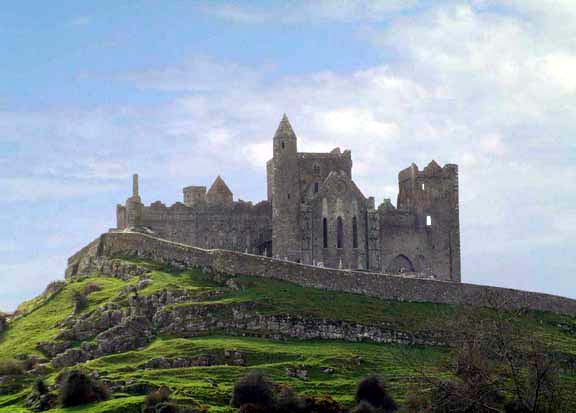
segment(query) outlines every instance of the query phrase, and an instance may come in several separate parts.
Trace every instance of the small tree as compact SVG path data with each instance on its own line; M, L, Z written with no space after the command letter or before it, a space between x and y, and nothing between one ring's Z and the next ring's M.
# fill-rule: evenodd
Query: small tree
M439 324L438 329L447 333L446 342L452 350L452 359L440 368L454 378L450 380L442 380L421 372L419 389L409 397L409 411L418 412L424 411L441 413L454 411L481 412L504 411L510 413L546 413L563 411L564 391L560 383L559 362L554 356L554 347L539 341L538 337L525 334L521 317L522 311L512 311L504 309L506 301L505 297L494 295L486 295L486 305L493 309L463 309L443 325ZM506 394L510 395L510 399L506 400Z
M300 413L304 412L305 405L303 400L297 395L293 388L286 386L282 386L278 393L275 412L278 413Z
M73 292L74 309L74 313L77 314L81 312L83 310L88 306L88 299L86 295L78 291Z
M25 400L25 406L29 409L35 412L39 412L48 410L53 407L54 407L56 398L52 393L50 393L48 388L42 379L38 377L35 381L32 387L32 390Z
M367 403L380 411L385 413L394 412L398 410L397 406L393 399L388 394L384 384L378 376L369 376L362 380L358 385L356 393L356 402L359 404L363 402Z
M144 407L143 412L148 413L156 413L157 407L163 404L168 402L170 398L170 389L166 386L162 386L158 389L153 391L146 396L144 403Z
M234 407L238 408L246 404L252 404L271 408L274 404L273 384L261 373L257 372L252 372L239 380L234 386L231 404Z
M0 333L1 333L6 330L8 326L8 322L7 317L4 313L0 312Z
M38 378L34 381L33 388L32 386L33 391L41 395L46 394L47 394L49 390L47 386L42 378Z
M63 407L72 407L105 400L109 397L107 389L104 385L81 370L73 370L64 375L61 387L59 400Z

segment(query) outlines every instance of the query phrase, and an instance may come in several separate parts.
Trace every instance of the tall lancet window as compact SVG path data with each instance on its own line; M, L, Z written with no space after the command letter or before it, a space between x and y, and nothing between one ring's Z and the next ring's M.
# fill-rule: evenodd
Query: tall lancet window
M323 248L327 248L328 246L328 229L327 218L323 218Z
M343 221L341 217L338 217L336 223L336 232L337 244L337 248L343 248Z
M355 217L353 217L352 223L353 241L353 248L358 248L358 233L357 218Z

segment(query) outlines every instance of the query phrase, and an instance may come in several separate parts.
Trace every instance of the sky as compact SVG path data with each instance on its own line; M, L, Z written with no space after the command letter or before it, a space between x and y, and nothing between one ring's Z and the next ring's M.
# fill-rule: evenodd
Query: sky
M299 139L299 151L325 151L337 147L353 150L353 177L365 195L396 200L398 172L415 162L421 169L431 161L459 164L462 262L462 281L576 297L576 5L573 0L350 0L282 1L103 0L88 2L61 0L56 4L24 0L0 5L0 310L11 311L22 301L40 293L51 280L63 278L67 257L115 225L115 205L130 196L131 173L139 172L141 196L146 204L159 200L169 205L181 199L181 187L208 184L220 173L239 199L258 201L266 198L265 161L271 157L272 137L283 113L287 113Z

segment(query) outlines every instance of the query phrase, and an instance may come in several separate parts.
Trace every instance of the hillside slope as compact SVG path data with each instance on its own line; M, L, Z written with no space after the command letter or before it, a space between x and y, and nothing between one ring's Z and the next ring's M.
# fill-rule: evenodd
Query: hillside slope
M289 384L303 394L329 394L341 402L351 403L356 382L367 374L378 373L385 377L395 398L403 400L418 370L433 372L450 354L442 343L446 336L435 327L451 319L460 308L448 305L384 301L359 295L303 288L286 282L245 276L214 274L198 269L181 271L148 262L117 258L104 261L98 271L78 277L61 286L56 285L36 299L24 304L5 332L0 334L0 359L39 357L40 364L21 377L0 379L0 412L28 412L23 403L35 377L43 377L52 385L60 372L73 366L81 366L96 373L114 392L111 400L79 409L54 409L50 411L117 412L139 412L146 392L161 385L170 386L174 398L191 405L206 405L211 412L230 412L229 401L232 387L237 378L254 369L264 370L276 382ZM576 318L540 312L527 312L520 321L527 334L538 336L569 357L576 357ZM576 385L576 376L567 373L563 378L566 383ZM78 306L79 296L88 298Z

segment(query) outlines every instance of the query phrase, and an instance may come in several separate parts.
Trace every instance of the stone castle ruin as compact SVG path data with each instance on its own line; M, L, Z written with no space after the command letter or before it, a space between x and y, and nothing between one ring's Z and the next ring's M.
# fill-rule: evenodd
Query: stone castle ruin
M298 153L296 136L285 114L273 138L273 157L267 164L267 200L257 203L234 201L233 193L219 175L209 189L204 186L190 186L183 189L183 201L168 207L158 200L146 207L139 196L138 175L134 176L132 196L122 205L117 206L117 231L134 231L147 232L155 237L206 249L221 249L268 256L297 263L324 267L409 275L446 281L460 282L460 245L457 165L449 164L442 167L432 160L422 171L414 164L399 173L399 192L396 207L387 199L376 209L373 197L365 197L352 178L352 160L350 151L337 148L328 153Z

